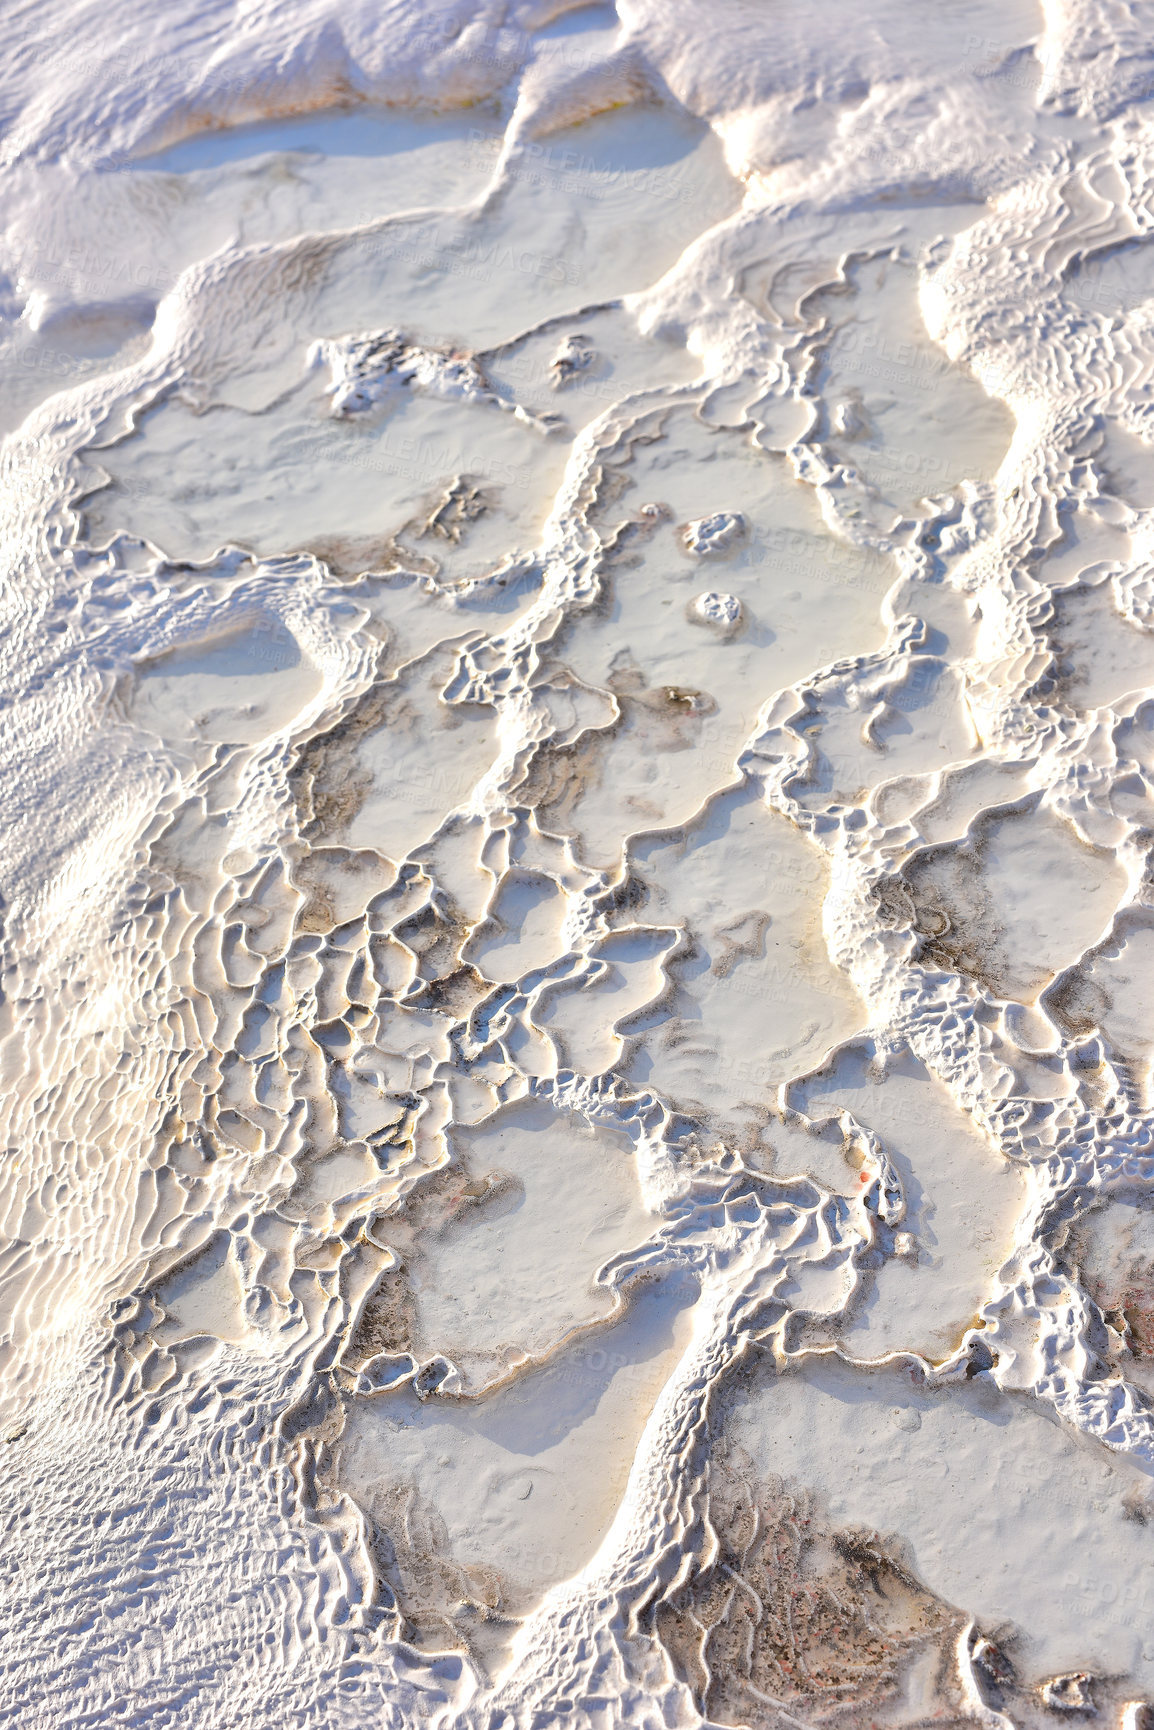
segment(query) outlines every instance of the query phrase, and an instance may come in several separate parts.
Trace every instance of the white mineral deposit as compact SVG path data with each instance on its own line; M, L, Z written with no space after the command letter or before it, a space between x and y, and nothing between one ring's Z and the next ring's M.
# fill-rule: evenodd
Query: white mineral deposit
M0 929L0 1147L0 1723L21 1730L960 1730L1153 1730L1154 1692L1154 6L1147 0L293 0L231 8L199 0L40 0L0 15Z

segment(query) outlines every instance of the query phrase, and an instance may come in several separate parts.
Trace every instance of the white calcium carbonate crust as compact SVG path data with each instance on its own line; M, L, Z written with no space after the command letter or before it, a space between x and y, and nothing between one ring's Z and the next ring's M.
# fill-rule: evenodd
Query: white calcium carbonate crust
M1086 0L757 7L620 0L616 11L551 1L135 7L56 0L0 24L6 236L0 244L0 372L12 388L0 466L5 1129L0 1370L5 1475L0 1712L23 1725L648 1727L713 1722L701 1652L720 1593L736 1629L767 1613L723 1518L726 1461L789 1411L861 1402L860 1445L833 1421L809 1434L797 1475L885 1535L870 1564L925 1613L860 1711L965 1716L993 1726L1095 1700L1137 1727L1154 1678L1138 1541L1154 1459L1143 1224L1154 1178L1149 1082L1154 1016L1142 958L1154 920L1154 593L1151 18ZM1023 1587L1016 1646L935 1534L938 1417L966 1485L994 1458L1027 1500L1053 1491L1004 1440L1061 1434L1063 1516L1023 1525L1022 1556L1086 1605L1076 1634L1050 1628ZM805 1724L831 1708L779 1666L780 1701L731 1660L744 1712ZM974 1494L953 1546L985 1581L1015 1546ZM898 1446L927 1513L907 1554L888 1514L882 1468ZM1126 1580L1085 1572L1108 1563L1126 1515ZM868 1444L877 1483L852 1477Z

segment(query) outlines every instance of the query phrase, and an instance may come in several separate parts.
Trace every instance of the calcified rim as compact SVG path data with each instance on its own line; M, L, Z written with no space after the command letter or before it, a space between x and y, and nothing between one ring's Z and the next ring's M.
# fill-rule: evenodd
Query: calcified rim
M1039 687L1049 659L1047 589L1034 573L1067 514L1106 497L1101 427L1147 434L1147 303L1100 311L1068 279L1146 233L1150 142L1142 108L1141 60L1086 5L1048 8L1033 96L1070 125L1041 128L1013 73L1032 45L975 37L909 48L907 106L874 42L852 76L834 43L797 38L763 75L739 26L709 25L718 65L695 74L701 16L621 7L621 29L580 65L519 29L490 41L479 23L439 38L415 12L383 54L346 48L375 96L460 103L499 90L529 61L479 213L496 209L527 172L573 173L547 142L555 128L657 93L709 118L747 192L741 209L703 231L660 284L621 303L643 332L677 332L702 362L702 383L637 389L579 433L531 563L536 587L508 627L459 637L444 703L488 704L496 715L494 758L407 859L383 860L374 888L331 924L303 881L326 751L371 725L379 648L366 607L313 556L259 559L234 546L194 570L129 537L84 547L75 510L95 480L80 454L110 443L176 390L201 407L234 358L217 326L248 303L290 296L302 270L339 269L350 231L223 251L186 271L162 302L146 356L44 404L6 444L8 585L4 683L29 706L9 752L22 828L9 873L13 1074L45 1064L45 1088L16 1095L10 1232L40 1260L8 1332L14 1474L45 1475L52 1519L77 1493L61 1453L86 1441L93 1480L127 1437L136 1499L168 1509L152 1467L196 1485L199 1463L180 1431L209 1406L219 1415L203 1554L219 1541L226 1482L257 1498L302 1572L270 1659L318 1700L339 1662L360 1715L385 1703L397 1716L542 1723L576 1702L585 1721L694 1721L697 1709L644 1618L704 1551L696 1505L712 1395L754 1339L789 1358L790 1282L813 1260L845 1265L844 1305L906 1208L900 1175L875 1135L841 1113L868 1180L852 1204L811 1179L760 1175L656 1095L612 1075L521 1069L518 1039L559 981L593 983L628 886L625 863L594 871L571 842L541 830L519 795L533 757L607 722L548 653L561 622L600 597L605 550L589 515L598 471L674 408L724 412L757 445L778 451L819 503L832 540L893 561L882 648L828 664L766 700L731 769L809 840L829 870L821 923L830 952L866 1006L876 1056L907 1046L1027 1180L1014 1246L955 1354L920 1369L932 1381L968 1374L1035 1401L1118 1454L1154 1465L1149 1402L1103 1363L1098 1307L1058 1256L1058 1231L1094 1197L1151 1179L1145 1081L1099 1026L1074 1025L1052 996L1031 1016L975 973L928 964L914 885L927 814L975 756L1019 773L1011 817L1051 819L1121 868L1126 890L1084 953L1108 953L1145 914L1150 767L1146 692L1082 712ZM690 1345L650 1414L617 1518L587 1568L545 1596L491 1687L466 1660L405 1647L400 1616L380 1615L360 1515L324 1477L342 1394L381 1385L341 1355L386 1254L374 1227L444 1161L450 1078L488 1065L498 1072L495 1101L537 1097L629 1135L655 1232L595 1273L619 1303L631 1280L681 1265L701 1282ZM809 297L901 245L888 194L909 187L977 200L971 220L917 261L919 305L930 337L1012 412L1016 430L1000 470L901 512L836 456L821 422L819 374L831 324ZM510 986L470 977L447 1007L442 1052L414 1058L393 1120L368 1148L343 1136L322 1053L364 1047L383 1000L430 1013L430 933L463 947L518 862L551 876L566 900L562 953ZM6 162L49 155L87 127L77 160L174 141L204 112L235 123L269 110L259 82L294 26L280 17L257 46L221 39L222 74L189 92L181 63L103 131L90 120L107 91L68 44L21 62ZM252 747L191 741L165 750L133 729L124 682L177 648L217 638L268 618L291 633L320 679L289 722ZM817 734L833 709L853 710L876 746L906 687L925 670L957 680L973 735L965 754L855 799L822 798ZM383 323L316 340L340 414L372 406L379 382L462 395L551 430L484 383L484 356L454 356ZM242 1248L246 1314L260 1349L193 1340L158 1346L154 1284L219 1231ZM1129 551L1100 573L1122 618L1149 629L1148 510L1113 503ZM811 91L828 61L839 106L819 161L783 158L782 97ZM998 1664L971 1624L957 1634L949 1693L971 1715L1000 1723ZM468 921L439 879L448 842L465 825L480 830L491 892ZM229 834L199 885L155 876L180 823ZM967 654L939 654L916 600L940 589L964 598L976 628ZM109 1158L84 1172L75 1216L47 1197L55 1153L79 1133ZM323 1144L362 1160L363 1183L316 1203L297 1181ZM822 240L829 267L760 311L740 285L767 260L801 278ZM22 782L50 676L62 690L45 773ZM453 1365L393 1357L426 1398L456 1394ZM1077 1670L1041 1682L1046 1707L1085 1710L1093 1679ZM348 87L311 46L300 74L306 107ZM413 965L399 988L381 988L371 942L388 937ZM250 1105L243 1065L267 1054L279 1085ZM1045 1098L1018 1085L1023 1058L1042 1057L1051 1083ZM89 980L93 926L112 923L111 960ZM22 1528L27 1565L45 1540L41 1514ZM104 1030L132 1031L113 1058L97 1050ZM80 1049L97 1073L74 1082L67 1060ZM799 410L802 432L776 432L782 406ZM976 846L990 801L959 827ZM90 755L77 748L96 716L104 729ZM29 1642L45 1598L27 1593ZM692 934L672 930L665 970ZM359 226L361 239L419 214ZM913 122L932 96L938 129ZM100 1083L139 1070L135 1091ZM262 1715L278 1705L259 1670Z

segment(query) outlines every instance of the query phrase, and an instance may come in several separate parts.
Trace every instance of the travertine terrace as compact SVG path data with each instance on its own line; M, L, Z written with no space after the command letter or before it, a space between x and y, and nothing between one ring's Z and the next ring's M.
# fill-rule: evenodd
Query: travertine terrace
M148 1725L149 1730L663 1730L1095 1723L1150 1730L1154 1683L1154 11L1143 1L617 0L288 1L274 8L48 0L0 19L0 599L3 1162L0 1179L0 1721L28 1730Z

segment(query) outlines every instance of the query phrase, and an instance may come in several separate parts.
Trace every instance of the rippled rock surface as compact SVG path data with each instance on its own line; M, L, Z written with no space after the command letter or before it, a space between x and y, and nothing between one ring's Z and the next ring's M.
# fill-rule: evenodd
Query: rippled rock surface
M125 1724L186 1730L511 1730L963 1724L999 1730L1154 1719L1154 147L1154 16L1098 0L798 5L293 3L259 12L48 3L0 21L0 410L3 1162L0 1177L0 1719L33 1730Z

